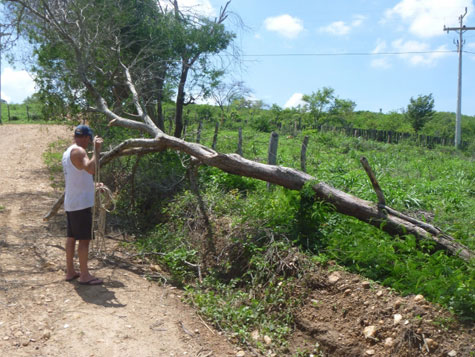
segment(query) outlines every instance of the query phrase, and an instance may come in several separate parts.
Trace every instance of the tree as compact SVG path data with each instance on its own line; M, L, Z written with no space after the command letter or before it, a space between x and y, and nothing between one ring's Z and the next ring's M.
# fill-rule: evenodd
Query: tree
M344 99L334 98L334 100L330 107L328 112L329 116L329 121L345 126L348 125L348 121L350 120L356 106L356 105L353 101Z
M431 93L428 95L419 95L415 100L412 96L410 99L410 102L407 107L406 115L410 122L415 132L418 133L424 126L429 120L431 120L434 114L434 100Z
M211 69L210 64L209 55L216 54L227 48L234 36L234 34L226 30L223 24L227 17L227 8L230 2L229 0L222 9L221 7L219 16L213 21L202 16L186 14L180 11L177 0L172 0L176 23L177 42L174 45L181 62L181 67L178 85L177 93L175 117L175 130L174 135L180 138L183 127L183 108L186 103L185 98L185 88L190 70L194 68L194 79L197 80L208 78L214 81L222 74L222 72ZM193 97L190 93L188 104L194 101ZM195 70L197 65L200 70Z
M245 86L244 82L240 81L234 81L230 83L220 83L215 86L211 91L211 96L221 111L221 125L230 117L230 112L232 109L232 104L239 100L246 101L245 97L251 93L250 89Z
M311 114L313 118L313 127L316 128L320 123L326 112L329 108L331 104L334 99L334 89L327 87L323 87L322 89L309 95L303 95L302 100L306 103L307 109Z
M36 73L37 83L44 99L61 107L86 107L94 100L89 91L84 91L84 76L93 79L96 89L116 113L132 118L135 108L130 90L126 83L130 77L142 103L143 108L160 129L164 129L162 103L176 94L175 123L175 135L180 136L183 125L183 109L186 104L193 103L198 96L209 92L209 87L218 83L223 71L209 59L228 47L235 35L226 30L223 23L227 16L227 2L216 20L211 20L203 16L180 10L178 0L171 0L172 8L162 6L166 1L106 0L93 4L84 0L72 1L42 0L26 1L6 1L12 19L22 13L23 20L21 30L35 46L38 62L31 70ZM36 15L51 18L55 21L47 22L34 20ZM82 67L81 74L73 69ZM24 12L25 7L34 10ZM124 71L123 66L127 67L127 76Z

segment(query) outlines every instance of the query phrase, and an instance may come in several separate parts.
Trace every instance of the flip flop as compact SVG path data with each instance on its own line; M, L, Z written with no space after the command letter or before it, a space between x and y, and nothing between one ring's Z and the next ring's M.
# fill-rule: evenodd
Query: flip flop
M75 275L70 278L66 278L65 281L70 282L80 277L80 275L81 274L77 273Z
M101 279L97 278L92 278L91 280L84 282L79 281L79 284L82 285L99 285L103 284L103 281Z

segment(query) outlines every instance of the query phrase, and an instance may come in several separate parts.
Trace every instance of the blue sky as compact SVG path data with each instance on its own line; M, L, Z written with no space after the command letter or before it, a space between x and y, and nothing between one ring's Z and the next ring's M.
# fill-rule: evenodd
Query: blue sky
M464 25L475 27L474 5L472 0L332 0L232 0L228 9L239 16L247 29L239 29L232 15L227 21L238 34L237 43L242 53L242 69L232 74L235 79L244 81L251 90L253 98L284 107L298 104L302 94L310 94L325 86L332 87L339 98L352 100L357 104L356 109L387 112L398 111L407 106L410 98L432 93L435 100L435 110L455 112L457 96L457 81L458 57L453 40L459 38L456 32L444 33L443 26L458 27L458 18L468 7L468 12L464 19ZM475 30L464 32L463 74L462 113L475 116ZM2 70L2 97L19 103L34 90L27 73L12 69L4 62ZM215 16L225 1L217 0L181 0L181 4Z

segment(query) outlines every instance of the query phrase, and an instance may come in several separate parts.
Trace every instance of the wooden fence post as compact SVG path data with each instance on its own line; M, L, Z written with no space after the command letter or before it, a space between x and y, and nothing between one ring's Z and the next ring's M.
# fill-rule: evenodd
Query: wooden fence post
M215 125L215 129L213 137L212 149L214 150L216 149L218 134L219 126L219 122L216 122Z
M12 120L11 119L10 110L10 106L11 105L7 104L8 117L8 121Z
M277 161L277 157L278 139L278 135L276 132L272 132L270 137L268 153L268 164L271 165L276 165ZM267 183L267 188L269 191L272 190L274 185Z
M309 136L305 136L302 144L301 151L301 156L300 154L301 160L301 170L304 172L306 172L306 154L309 138Z
M30 120L29 109L28 105L26 105L27 119L29 122Z
M242 149L242 128L239 128L238 133L238 143L237 154L241 156L243 156Z

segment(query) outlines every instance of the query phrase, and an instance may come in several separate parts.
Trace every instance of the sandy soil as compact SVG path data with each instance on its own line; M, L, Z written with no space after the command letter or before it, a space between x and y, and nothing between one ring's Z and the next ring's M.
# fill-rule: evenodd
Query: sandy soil
M118 258L106 261L95 259L91 261L93 274L104 279L105 284L101 286L85 286L64 281L64 218L62 214L47 222L43 222L42 218L60 194L51 188L48 174L42 159L42 154L50 143L60 138L67 139L71 134L71 130L61 126L31 125L1 125L0 133L0 356L234 356L239 350L228 343L226 339L207 325L187 306L180 301L180 291L169 286L163 286L147 281L135 267Z

